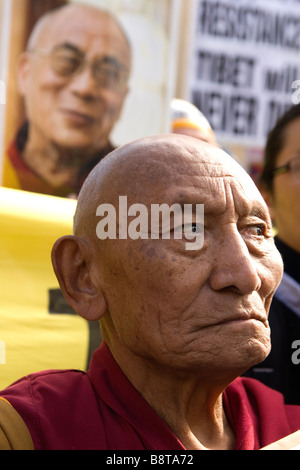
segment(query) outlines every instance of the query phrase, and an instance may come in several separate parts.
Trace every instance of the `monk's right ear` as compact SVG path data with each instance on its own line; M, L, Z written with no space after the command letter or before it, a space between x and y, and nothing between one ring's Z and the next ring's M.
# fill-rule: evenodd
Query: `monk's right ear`
M98 320L105 314L107 307L105 298L101 289L96 279L93 279L91 266L95 257L91 243L78 237L70 236L63 236L55 242L52 251L52 264L63 294L66 300L73 309L81 316L90 321Z

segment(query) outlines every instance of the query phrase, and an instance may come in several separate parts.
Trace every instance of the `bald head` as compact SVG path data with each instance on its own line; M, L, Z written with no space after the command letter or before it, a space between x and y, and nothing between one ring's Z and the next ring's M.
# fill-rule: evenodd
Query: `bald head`
M117 17L108 11L91 5L77 4L67 4L50 11L43 15L36 23L32 31L27 44L27 50L31 50L37 47L45 47L49 37L51 37L53 29L59 29L64 28L65 22L74 21L74 18L81 18L82 22L86 21L86 19L93 18L93 20L99 18L99 20L113 23L118 28L120 33L123 37L130 51L131 48L129 39Z
M74 234L80 236L86 234L95 235L95 219L96 209L99 204L107 203L117 205L119 195L126 195L132 203L144 203L145 199L153 203L176 202L169 199L173 187L188 185L191 178L198 174L209 178L223 176L227 174L234 174L253 191L259 193L251 179L241 166L231 157L222 150L193 138L182 135L169 134L147 137L134 141L119 148L103 159L93 170L85 182L79 195L76 214L74 221Z

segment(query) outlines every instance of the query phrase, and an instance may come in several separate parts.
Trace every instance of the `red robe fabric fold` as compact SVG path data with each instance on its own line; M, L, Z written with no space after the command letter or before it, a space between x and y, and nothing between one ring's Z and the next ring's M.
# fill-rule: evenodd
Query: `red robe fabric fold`
M4 390L0 394L12 404L22 417L29 428L36 450L157 450L185 450L182 444L164 422L128 380L114 360L106 344L104 343L94 354L89 371L85 372L73 370L47 371L29 375ZM281 394L268 388L254 379L238 378L224 391L223 398L225 411L235 433L237 450L256 450L300 429L300 406L285 405Z

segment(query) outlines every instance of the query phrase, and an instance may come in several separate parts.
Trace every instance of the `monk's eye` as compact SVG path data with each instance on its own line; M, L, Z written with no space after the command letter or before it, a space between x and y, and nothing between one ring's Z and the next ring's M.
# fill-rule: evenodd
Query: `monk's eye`
M266 228L264 224L254 224L246 227L243 231L246 234L253 237L264 237L266 234Z
M179 239L179 235L185 236L190 238L194 235L195 236L203 232L204 228L203 223L192 222L191 223L187 223L176 227L174 228L174 232L177 236Z

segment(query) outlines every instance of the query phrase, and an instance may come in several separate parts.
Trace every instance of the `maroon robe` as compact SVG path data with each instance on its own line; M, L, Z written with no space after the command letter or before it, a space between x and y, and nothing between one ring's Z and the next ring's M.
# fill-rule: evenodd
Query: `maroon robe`
M164 422L127 379L113 358L105 343L94 353L89 372L73 370L46 371L30 375L18 381L0 393L5 398L12 404L22 417L29 429L36 449L59 450L79 449L112 450L185 450L182 444ZM256 380L247 378L238 378L226 389L223 395L225 412L235 433L237 450L251 450L258 449L300 429L300 406L285 405L281 394L268 388Z

